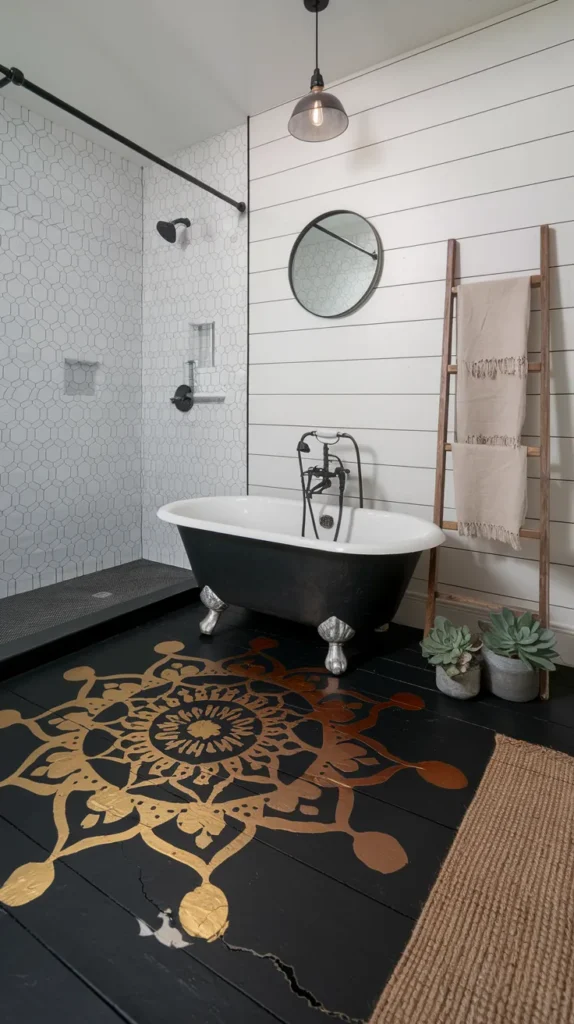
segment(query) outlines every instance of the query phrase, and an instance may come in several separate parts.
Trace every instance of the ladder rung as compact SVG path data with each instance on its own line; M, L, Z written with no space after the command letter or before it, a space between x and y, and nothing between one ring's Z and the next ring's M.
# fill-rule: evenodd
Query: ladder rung
M528 373L540 373L542 365L541 362L533 362L528 364ZM452 375L458 373L458 369L456 364L448 364L448 374Z
M523 539L539 540L541 535L539 530L520 529L520 537L525 538ZM441 525L441 529L449 531L458 531L458 521L448 521L444 520Z
M535 275L531 275L530 280L531 287L541 287L541 275L537 274ZM458 290L458 286L455 286L451 289L453 294L457 294Z
M541 453L539 446L527 446L527 456L532 457L539 458ZM445 452L452 452L452 443L446 443L444 447Z
M435 598L444 603L469 605L473 607L482 608L486 610L496 610L504 607L508 607L516 613L521 614L525 609L516 608L511 606L478 600L465 595L461 595L449 594L436 591ZM532 611L533 618L539 619L539 615L536 611Z

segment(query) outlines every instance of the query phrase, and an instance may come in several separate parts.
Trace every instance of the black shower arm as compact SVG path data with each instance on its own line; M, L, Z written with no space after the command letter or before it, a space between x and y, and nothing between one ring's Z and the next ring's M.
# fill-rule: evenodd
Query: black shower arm
M0 89L11 83L22 87L79 119L94 128L161 167L233 206L242 213L246 210L245 202L235 200L177 167L171 164L99 122L90 116L29 81L19 69L6 67L0 64L0 74L6 76L0 80Z
M378 254L374 253L343 237L325 228L318 224L312 226L317 230L318 230L369 256L376 261L378 258Z

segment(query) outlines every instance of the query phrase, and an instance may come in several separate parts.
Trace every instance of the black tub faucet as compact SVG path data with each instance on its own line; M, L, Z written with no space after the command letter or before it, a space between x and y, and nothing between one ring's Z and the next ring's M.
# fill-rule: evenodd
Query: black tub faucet
M319 538L312 505L312 498L332 488L333 482L338 482L338 518L334 541L338 539L342 519L343 501L347 479L351 471L344 466L340 457L330 451L331 447L339 442L341 438L348 438L354 446L357 463L359 486L360 507L363 508L363 493L361 463L358 446L352 435L341 432L327 434L314 430L303 434L297 445L303 500L302 536L305 536L306 514L308 509L316 538ZM303 466L302 455L310 453L311 449L307 441L307 437L313 437L322 444L322 463L306 469Z

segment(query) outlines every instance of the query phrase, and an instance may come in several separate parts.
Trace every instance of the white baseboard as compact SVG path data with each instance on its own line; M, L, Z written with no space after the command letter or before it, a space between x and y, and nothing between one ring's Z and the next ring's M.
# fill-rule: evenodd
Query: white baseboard
M394 619L398 623L423 629L424 619L426 599L426 593L413 588L408 590ZM446 616L456 624L466 624L474 631L478 629L478 618L485 618L485 613L479 611L470 604L465 605L463 596L460 605L455 606L437 601L437 612ZM557 648L564 664L574 667L574 630L563 623L551 622L551 628L555 631L557 640Z

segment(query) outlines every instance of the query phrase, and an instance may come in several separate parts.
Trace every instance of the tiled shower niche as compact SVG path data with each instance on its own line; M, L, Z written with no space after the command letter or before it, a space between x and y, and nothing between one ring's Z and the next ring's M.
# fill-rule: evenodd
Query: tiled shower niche
M215 342L215 322L206 322L204 323L191 323L189 328L190 332L190 361L194 362L196 369L210 369L214 367L215 354L214 350Z
M64 394L74 396L95 396L96 392L96 383L99 366L99 362L91 362L74 359L64 359Z

